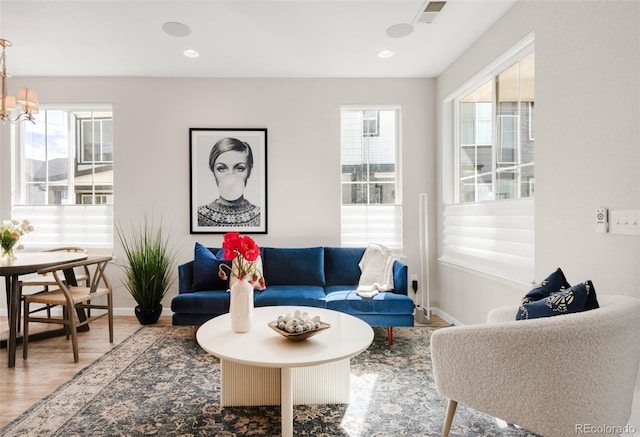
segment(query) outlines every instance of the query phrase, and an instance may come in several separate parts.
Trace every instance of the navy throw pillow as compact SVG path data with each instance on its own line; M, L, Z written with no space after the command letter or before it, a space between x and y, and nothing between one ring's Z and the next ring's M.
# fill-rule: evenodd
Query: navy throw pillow
M585 287L585 291L587 295L587 298L584 309L585 311L593 309L599 308L599 302L598 304L596 293L592 281L588 280L581 284Z
M359 264L366 249L362 248L328 247L324 248L324 256L325 280L327 286L340 285L357 285L361 275Z
M192 280L191 291L224 290L229 289L229 280L224 281L218 275L218 271L220 264L225 264L230 266L231 263L222 258L222 250L217 251L219 258L208 248L197 242L196 241L194 252L193 278Z
M310 285L323 287L325 285L324 264L324 247L296 248L278 248L264 247L263 268L264 275L269 285Z
M558 268L548 276L539 284L528 292L523 299L521 303L523 305L527 303L537 301L548 297L553 293L570 288L570 285L567 281L564 274L560 268Z
M520 320L554 316L559 315L573 313L594 309L599 307L595 293L595 289L591 281L585 281L585 282L577 284L567 289L562 289L558 292L552 293L547 297L536 301L526 303L521 305L515 320Z

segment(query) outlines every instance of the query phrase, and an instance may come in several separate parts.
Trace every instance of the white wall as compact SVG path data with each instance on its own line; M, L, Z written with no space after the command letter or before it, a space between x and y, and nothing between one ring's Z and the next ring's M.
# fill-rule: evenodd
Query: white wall
M536 31L536 280L540 280L557 267L562 267L570 283L592 279L598 294L622 294L640 297L640 237L595 233L594 210L600 206L616 209L640 209L640 3L633 1L520 1L441 76L437 80L439 161L448 164L446 151L440 147L447 134L440 125L446 120L440 101L529 32ZM432 293L434 305L464 323L484 323L488 309L517 302L529 288L438 265L436 277L438 282ZM632 421L640 431L640 408L635 406ZM443 171L439 167L439 199L447 185L441 182Z
M404 237L406 261L413 272L419 272L418 219L418 193L427 192L435 199L435 79L177 79L131 78L12 78L10 85L14 89L24 83L38 90L42 103L87 102L112 102L114 108L115 220L126 227L131 221L138 222L147 212L163 219L164 224L172 226L174 241L180 248L179 263L193 259L193 246L196 241L212 246L220 246L222 235L189 235L189 127L268 128L268 235L253 235L258 243L265 246L298 247L317 245L340 245L340 104L398 104L402 106ZM115 307L131 307L136 306L117 279ZM175 286L164 301L166 307L177 291ZM7 148L2 146L2 161ZM7 172L3 163L0 173Z

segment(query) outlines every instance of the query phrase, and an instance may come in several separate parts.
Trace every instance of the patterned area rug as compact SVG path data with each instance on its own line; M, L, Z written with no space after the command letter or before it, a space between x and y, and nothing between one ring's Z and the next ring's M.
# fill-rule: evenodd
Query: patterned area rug
M219 360L203 351L195 341L192 329L187 327L145 327L32 407L0 431L2 436L188 436L278 436L280 431L280 407L219 407ZM294 432L296 436L323 437L437 436L441 434L447 401L437 394L433 384L428 341L433 328L417 327L412 328L394 328L394 345L388 347L385 329L376 329L374 342L369 349L351 360L351 403L347 405L314 405L294 407ZM535 436L512 426L500 426L495 419L459 405L450 436Z

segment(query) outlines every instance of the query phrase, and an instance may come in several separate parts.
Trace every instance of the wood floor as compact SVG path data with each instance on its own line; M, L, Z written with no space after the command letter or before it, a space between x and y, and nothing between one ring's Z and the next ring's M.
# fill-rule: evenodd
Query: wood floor
M27 360L22 359L22 347L18 346L16 357L16 367L9 369L7 365L7 349L0 349L0 427L4 426L36 402L70 379L78 372L92 363L142 327L134 316L114 316L114 343L108 343L108 327L106 318L98 319L90 325L90 331L79 333L78 339L79 349L79 362L74 364L71 343L64 336L29 342L29 356ZM7 338L7 319L0 317L0 338ZM429 326L447 326L448 324L434 315ZM162 316L157 325L171 325L171 316Z
M114 316L114 343L108 343L108 323L105 317L91 323L89 332L78 333L79 362L74 364L71 343L64 336L29 342L29 355L27 360L23 360L21 344L16 352L16 367L11 369L7 367L7 348L0 349L0 427L4 426L37 401L47 395L60 385L69 380L77 373L123 341L142 327L134 316ZM6 317L0 319L0 338L6 338L7 324ZM171 325L171 316L162 316L158 325ZM37 325L46 326L42 324L34 324L34 330ZM60 327L54 324L55 329Z
M423 324L416 322L415 321L415 326L421 326L440 327L447 327L452 325L441 318L435 315L431 315L431 318L428 323Z

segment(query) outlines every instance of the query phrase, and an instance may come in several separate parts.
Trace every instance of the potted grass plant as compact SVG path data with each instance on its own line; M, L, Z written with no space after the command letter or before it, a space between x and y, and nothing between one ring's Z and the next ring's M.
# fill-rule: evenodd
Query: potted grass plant
M169 244L169 234L163 230L162 223L157 227L145 217L143 224L137 228L133 226L126 232L119 226L115 227L126 256L126 263L123 267L125 272L124 285L136 302L135 314L141 324L146 325L156 323L162 311L162 300L175 280L174 268L176 252Z

